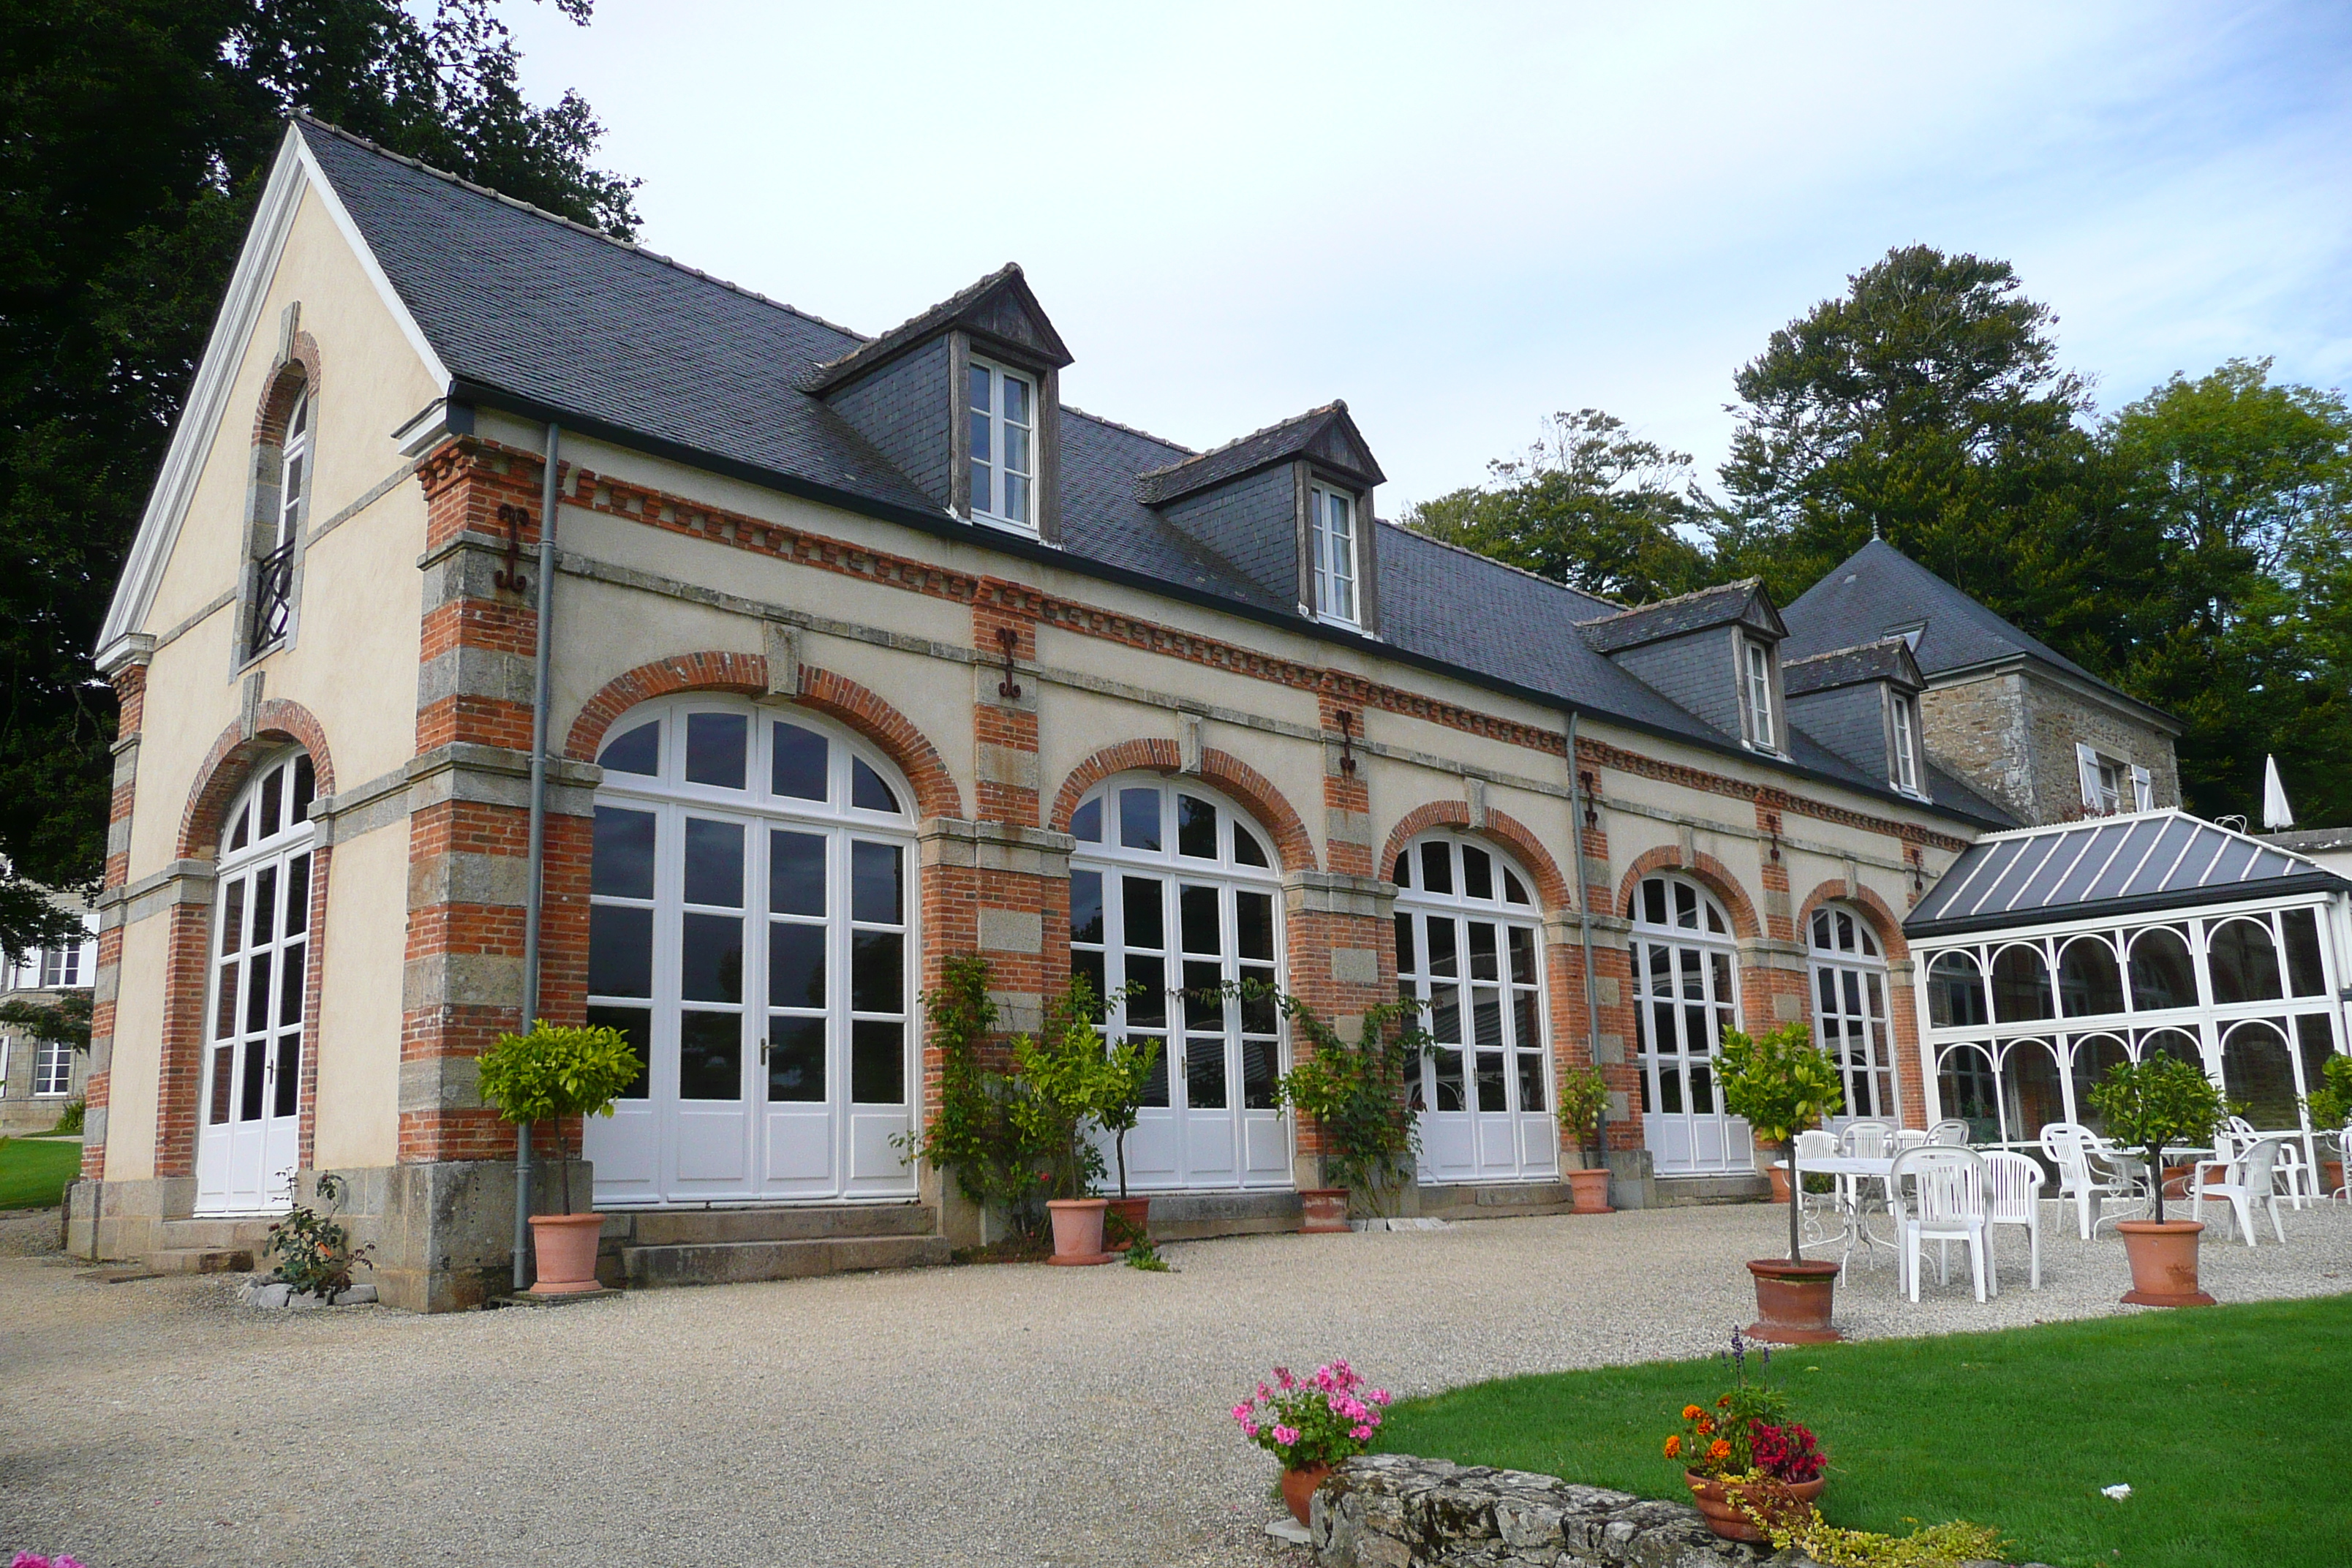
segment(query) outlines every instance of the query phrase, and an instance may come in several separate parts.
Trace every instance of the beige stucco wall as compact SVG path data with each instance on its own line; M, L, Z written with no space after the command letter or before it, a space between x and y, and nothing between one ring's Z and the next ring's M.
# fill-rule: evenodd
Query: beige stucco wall
M153 1175L163 990L170 916L160 914L125 929L117 984L116 1030L110 1056L105 1178L109 1180L141 1180Z
M315 1168L345 1169L394 1163L397 1154L399 1069L403 1021L402 991L405 938L408 833L404 820L336 846L331 872L316 1045Z

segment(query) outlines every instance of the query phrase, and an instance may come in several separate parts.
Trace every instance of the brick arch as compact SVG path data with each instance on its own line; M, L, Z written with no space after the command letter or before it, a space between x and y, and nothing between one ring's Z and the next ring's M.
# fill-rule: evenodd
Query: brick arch
M1633 894L1643 878L1660 871L1680 872L1711 890L1726 907L1736 938L1749 939L1764 934L1753 904L1730 869L1716 858L1702 852L1696 855L1694 864L1685 865L1679 847L1664 846L1649 850L1637 858L1621 880L1613 910L1629 910Z
M321 383L321 361L317 343L310 333L299 331L293 334L288 356L276 366L256 411L252 439L255 445L277 446L281 444L297 394L308 387L315 398Z
M1797 911L1795 925L1799 942L1811 942L1805 931L1811 913L1824 904L1835 902L1850 905L1864 913L1888 962L1906 960L1910 957L1907 942L1902 933L1900 919L1874 891L1857 886L1849 892L1847 882L1842 878L1823 881L1806 897Z
M1490 840L1520 864L1534 880L1540 907L1554 913L1570 907L1569 886L1550 854L1532 830L1508 814L1489 810L1485 828L1473 828L1466 801L1440 800L1423 805L1402 816L1388 837L1374 873L1384 877L1409 843L1424 833L1444 827Z
M908 717L866 687L835 673L803 665L797 703L834 719L876 745L901 771L915 792L918 817L963 816L961 791L934 745ZM769 666L763 655L709 650L676 656L641 665L612 679L591 697L572 723L563 753L574 761L593 762L612 724L630 710L654 699L688 692L727 692L756 697L769 692Z
M262 756L291 742L300 744L312 759L318 795L331 795L335 789L333 766L322 727L311 712L297 702L269 699L257 705L249 734L242 722L228 727L215 742L196 771L177 839L176 858L184 859L215 858L228 806L249 778L253 764Z
M1231 753L1211 747L1203 747L1197 778L1241 804L1273 838L1284 871L1316 869L1313 843L1299 815L1272 781ZM1092 753L1070 772L1058 790L1045 825L1055 831L1068 832L1072 815L1086 793L1106 778L1133 770L1178 774L1181 767L1181 752L1173 740L1140 739L1119 742Z

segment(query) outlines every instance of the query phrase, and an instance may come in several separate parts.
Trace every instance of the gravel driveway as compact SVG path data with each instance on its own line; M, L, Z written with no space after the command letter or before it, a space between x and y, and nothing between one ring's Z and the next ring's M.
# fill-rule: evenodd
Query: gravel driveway
M1411 1394L1512 1373L1711 1352L1754 1308L1740 1259L1771 1252L1783 1211L1748 1206L1463 1224L1441 1232L1242 1238L1169 1247L1174 1274L1003 1265L645 1293L555 1310L418 1317L371 1307L304 1313L247 1310L219 1277L100 1285L38 1249L38 1224L0 1225L0 1550L70 1551L92 1568L213 1564L1149 1564L1303 1563L1305 1555L1264 1539L1272 1461L1240 1441L1224 1412L1264 1366L1346 1356L1391 1388ZM1862 1338L2120 1312L2124 1258L2112 1236L2086 1248L2053 1225L2040 1293L2025 1290L2021 1252L2005 1260L2011 1292L1982 1309L1958 1281L1916 1308L1894 1300L1891 1268L1857 1268L1841 1296L1843 1327ZM2289 1247L2208 1244L2205 1282L2223 1300L2352 1290L2352 1211L2288 1213Z

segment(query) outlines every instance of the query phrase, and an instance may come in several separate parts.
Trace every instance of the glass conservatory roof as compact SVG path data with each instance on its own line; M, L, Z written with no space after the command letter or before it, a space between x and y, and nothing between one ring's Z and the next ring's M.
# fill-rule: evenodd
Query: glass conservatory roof
M2060 921L2307 892L2352 890L2352 884L2305 858L2177 810L2164 809L1985 837L1964 852L1904 921L1906 934L1914 938L2056 923Z

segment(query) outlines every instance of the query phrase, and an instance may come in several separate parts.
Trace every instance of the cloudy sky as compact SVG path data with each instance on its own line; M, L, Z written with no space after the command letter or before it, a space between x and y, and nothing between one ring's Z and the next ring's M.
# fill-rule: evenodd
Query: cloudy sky
M1483 478L1486 461L1525 446L1548 411L1599 405L1714 468L1728 442L1732 374L1780 326L1896 243L2005 257L2058 316L2063 355L2113 408L2178 370L2198 374L2231 355L2274 355L2282 377L2336 386L2352 380L2352 5L808 5L599 0L593 26L574 31L546 7L512 7L534 97L581 88L610 129L601 162L642 178L647 246L865 332L882 330L1007 260L1018 260L1077 359L1063 382L1067 402L1200 447L1344 396L1390 475L1382 512Z

